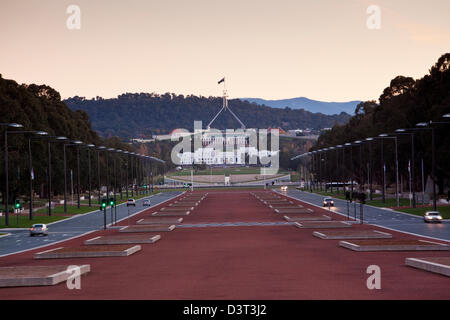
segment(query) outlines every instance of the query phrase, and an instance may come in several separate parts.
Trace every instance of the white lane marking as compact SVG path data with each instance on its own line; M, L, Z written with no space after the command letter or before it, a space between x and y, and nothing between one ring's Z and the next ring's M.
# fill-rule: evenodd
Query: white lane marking
M56 244L66 241L78 238L89 234L95 232L100 231L98 230L92 230L85 233L66 239L64 239L54 242L39 246L22 250L6 254L2 255L0 255L0 258L15 254L21 253L29 251L38 249ZM158 205L171 200L185 193L183 192L182 194L175 196L164 201L158 204L156 205Z
M388 230L396 231L401 233L408 234L420 237L432 239L446 242L450 242L449 240L444 239L435 237L427 236L410 232L404 231L375 224L370 224L381 228L389 229ZM286 194L287 197L294 199L298 201L304 202L317 207L322 208L319 206L304 200L298 199L294 197L290 196ZM333 211L333 212L346 217L347 216L345 213L345 215L337 211ZM358 221L360 220L356 218L357 222Z

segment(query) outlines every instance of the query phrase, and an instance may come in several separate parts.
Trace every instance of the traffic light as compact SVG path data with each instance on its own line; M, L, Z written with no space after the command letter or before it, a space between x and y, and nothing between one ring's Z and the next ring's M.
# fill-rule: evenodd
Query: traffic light
M107 205L107 199L102 199L101 206L100 210L105 209Z
M15 202L14 208L16 209L20 209L21 208L21 204L19 199L16 199Z
M115 203L114 198L111 197L109 200L109 203L111 207L115 206Z

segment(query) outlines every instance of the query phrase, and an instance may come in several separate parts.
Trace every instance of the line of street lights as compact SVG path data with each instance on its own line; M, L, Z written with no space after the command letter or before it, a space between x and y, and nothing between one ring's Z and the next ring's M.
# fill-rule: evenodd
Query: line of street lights
M360 188L362 188L364 179L362 175L362 147L363 143L369 143L368 178L370 199L372 199L372 185L373 179L371 173L371 162L372 158L371 151L371 142L378 139L381 143L381 158L383 182L382 199L383 203L385 202L386 188L386 167L384 157L383 139L393 139L395 144L395 165L396 187L396 200L397 208L399 205L399 179L398 156L398 135L410 135L411 139L411 166L409 167L410 173L410 181L412 193L412 207L416 206L414 179L415 164L414 159L414 145L415 131L430 130L432 139L432 169L433 191L433 210L437 210L436 193L436 166L435 143L435 129L434 125L450 124L450 121L431 121L427 122L417 123L415 128L405 128L397 129L394 133L386 134L381 134L376 137L369 137L362 141L358 140L351 143L350 142L332 147L324 148L308 152L291 158L292 161L300 158L311 157L311 168L309 183L311 191L314 183L311 172L318 172L320 189L322 191L322 181L323 179L321 170L322 152L326 155L327 151L336 150L336 160L338 165L338 150L342 148L342 169L341 180L345 181L345 148L350 147L350 164L351 192L353 193L354 176L353 159L353 146L360 146L359 176ZM317 155L319 155L319 170L317 170ZM442 117L449 120L450 114L446 114Z
M7 128L23 128L23 125L16 123L0 123L0 127L6 127L4 131L4 140L5 180L5 192L3 197L5 210L5 225L9 226L9 197L8 136L10 134L28 134L47 139L48 157L47 179L48 207L48 214L50 217L52 212L51 203L51 143L63 142L64 172L64 212L67 213L67 182L66 147L76 147L77 157L77 207L80 208L80 167L79 148L84 147L88 148L88 184L89 206L91 206L91 191L92 186L91 175L91 159L90 152L92 149L97 151L98 184L99 192L98 198L100 204L101 192L100 157L99 152L106 151L113 153L126 155L126 166L127 170L126 179L126 195L128 199L128 157L132 161L134 156L135 161L137 184L141 181L139 177L147 171L147 183L151 183L148 174L149 169L145 170L143 166L150 167L151 173L151 180L152 186L151 191L153 191L153 179L152 162L166 163L164 161L157 158L136 153L102 146L97 147L92 144L85 144L78 140L70 140L66 137L62 136L49 136L47 132L30 130L10 131ZM33 182L32 151L31 145L32 137L28 137L28 149L30 178L30 190L29 219L33 220ZM116 195L117 182L116 171L116 157L114 157L114 183L113 190L115 201ZM109 173L108 154L106 154L107 166L107 194L109 197ZM121 157L119 157L121 182L120 193L122 198L122 185L123 187ZM141 170L140 174L138 170L138 159L140 160ZM132 166L132 179L134 182L134 174ZM146 188L146 193L151 189Z

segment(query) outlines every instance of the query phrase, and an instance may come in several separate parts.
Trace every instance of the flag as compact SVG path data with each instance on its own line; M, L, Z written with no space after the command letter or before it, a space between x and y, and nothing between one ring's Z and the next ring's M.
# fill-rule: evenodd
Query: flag
M31 179L34 180L34 170L32 167L31 174Z
M225 78L223 78L217 83L219 84L225 81Z

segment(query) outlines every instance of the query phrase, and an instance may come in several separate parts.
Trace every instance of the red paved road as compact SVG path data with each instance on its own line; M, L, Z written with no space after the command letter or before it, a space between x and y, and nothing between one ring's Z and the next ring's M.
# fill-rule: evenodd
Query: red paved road
M302 230L293 226L254 226L249 227L224 227L178 228L171 232L160 233L163 238L155 244L143 245L143 250L129 257L77 259L61 259L38 261L32 259L33 253L40 250L0 258L0 266L22 265L91 264L91 273L81 279L82 290L67 290L65 283L52 287L14 288L0 288L0 299L437 299L450 299L450 278L404 266L404 258L409 257L449 256L448 252L407 253L403 252L356 252L338 247L338 240L322 240L312 236L313 229ZM284 221L282 217L255 198L247 191L212 191L182 224L221 222L257 222ZM373 263L381 267L381 290L368 290L366 286L366 268ZM84 240L99 235L117 232L115 229L68 241L64 246L82 245ZM150 210L132 218L132 223L156 210ZM396 239L413 237L389 231ZM357 225L352 228L373 229L373 227ZM325 210L303 204L320 212ZM333 219L343 218L333 214Z

